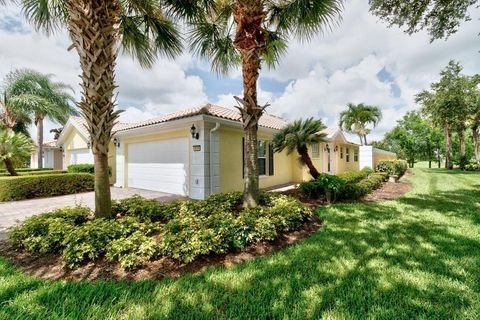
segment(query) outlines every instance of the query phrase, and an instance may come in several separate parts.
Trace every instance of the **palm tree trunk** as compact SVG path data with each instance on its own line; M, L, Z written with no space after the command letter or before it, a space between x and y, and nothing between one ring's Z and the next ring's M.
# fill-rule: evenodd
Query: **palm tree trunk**
M358 136L359 136L360 142L363 147L364 143L363 137L360 133Z
M453 162L452 141L452 134L451 127L449 123L446 123L444 128L445 138L446 148L445 152L446 154L446 158L445 167L450 170L453 169Z
M480 125L477 124L472 127L472 136L474 144L474 149L475 159L477 163L480 163L480 152L479 133L479 127Z
M44 132L43 119L41 116L37 115L35 121L35 122L37 129L37 137L38 151L37 158L38 168L41 169L43 168L43 148Z
M365 147L366 146L368 145L367 140L367 135L365 134L363 135Z
M307 147L301 147L303 148L298 148L297 151L300 155L303 163L306 165L309 170L310 175L315 179L317 179L320 174L314 165L308 153L308 151Z
M108 163L108 150L112 135L112 128L118 116L118 112L114 112L115 71L119 33L118 29L121 9L118 0L105 1L101 0L69 0L67 6L69 17L68 25L74 47L79 55L82 72L82 100L78 105L84 116L91 139L92 151L94 155L95 167L95 217L111 217L111 197L109 184Z
M16 176L18 175L11 160L9 159L5 159L4 162L5 167L8 173L12 176Z
M243 95L242 107L240 109L244 130L244 161L245 165L244 170L244 189L243 206L247 208L252 208L258 206L259 190L257 137L258 127L258 122L263 113L263 108L258 106L257 95L257 84L261 62L260 57L265 47L266 40L262 30L262 24L265 18L261 1L253 0L237 0L235 4L233 13L237 28L234 43L235 47L240 53L242 59Z

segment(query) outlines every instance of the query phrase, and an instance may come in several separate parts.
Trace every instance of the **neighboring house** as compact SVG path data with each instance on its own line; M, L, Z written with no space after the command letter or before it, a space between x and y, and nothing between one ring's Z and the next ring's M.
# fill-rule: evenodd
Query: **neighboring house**
M116 125L109 153L109 162L113 172L112 180L117 187L128 187L159 191L188 196L195 199L203 199L212 193L243 190L243 132L240 113L236 110L208 104L202 107L182 111L136 123ZM259 162L260 188L266 188L308 180L310 176L307 169L299 164L297 154L273 153L271 142L274 134L287 125L289 121L266 113L260 120L258 136L259 140ZM359 146L348 141L340 129L326 129L327 142L311 146L310 151L314 163L319 171L328 172L333 174L360 169L360 162ZM93 156L89 147L89 137L83 119L73 116L67 123L58 140L64 151L65 166L76 163L93 163Z
M53 169L57 170L61 170L63 167L63 156L61 148L57 145L56 141L48 141L43 144L43 168ZM31 168L38 168L38 146L35 147L32 153L31 158L30 164Z

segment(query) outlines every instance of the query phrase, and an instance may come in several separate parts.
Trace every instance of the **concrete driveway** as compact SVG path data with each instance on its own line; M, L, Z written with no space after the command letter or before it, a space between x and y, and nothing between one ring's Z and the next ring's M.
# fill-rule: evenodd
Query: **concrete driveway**
M5 229L19 224L25 219L32 216L57 209L68 207L83 206L87 206L94 209L94 192L82 193L55 197L36 199L0 203L0 240L6 237ZM148 199L156 199L162 202L168 202L183 198L182 196L159 192L128 188L111 188L112 195L112 199L117 200L123 199L138 195Z

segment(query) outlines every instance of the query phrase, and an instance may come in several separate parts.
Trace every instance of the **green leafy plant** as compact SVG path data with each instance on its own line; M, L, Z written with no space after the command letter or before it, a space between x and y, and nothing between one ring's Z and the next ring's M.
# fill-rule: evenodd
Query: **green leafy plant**
M94 166L93 164L73 164L75 165L70 165L67 167L67 171L70 173L88 173L93 174L95 173ZM112 174L112 170L110 166L108 168L110 177Z
M138 218L142 221L165 221L169 219L165 215L165 205L156 200L148 200L136 195L136 196L118 201L114 201L112 204L112 211L114 215L120 215L133 216Z
M88 174L46 174L44 175L18 176L14 177L0 177L0 201L7 201L46 197L78 193L90 191L94 189L94 180L92 175Z
M130 269L136 267L158 255L159 251L158 244L154 238L147 236L140 231L136 231L128 237L124 237L111 241L106 250L106 258L112 261L118 261L124 269Z
M379 172L385 172L389 174L390 175L396 175L400 177L401 176L407 171L408 167L408 165L406 161L402 160L391 160L387 161L382 161L378 163L376 170Z
M317 198L324 195L328 203L335 202L338 193L343 189L346 184L345 180L339 177L334 175L325 174L321 174L314 180L307 182L301 183L299 187L302 192L308 196L312 198Z

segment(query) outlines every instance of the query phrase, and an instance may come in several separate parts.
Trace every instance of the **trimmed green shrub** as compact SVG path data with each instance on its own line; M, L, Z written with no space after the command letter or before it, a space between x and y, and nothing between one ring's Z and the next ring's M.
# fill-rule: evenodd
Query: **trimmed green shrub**
M405 173L408 168L408 165L406 161L402 160L392 160L390 161L383 161L379 162L377 166L376 171L381 172L385 172L389 174L390 175L396 175L400 177L401 176Z
M333 202L336 200L336 196L344 187L346 183L343 179L339 177L334 175L324 174L320 174L316 179L306 182L301 183L299 187L301 191L309 197L315 199L321 196L325 196L328 202Z
M360 171L354 171L346 172L338 174L338 178L339 177L344 180L347 184L352 183L356 183L367 177L372 173L373 173L373 170L369 168L365 168Z
M9 239L14 246L20 249L24 249L30 252L51 253L59 253L63 248L63 241L66 235L72 231L76 227L86 222L88 217L92 212L86 208L69 208L67 209L61 209L48 213L32 217L28 219L20 226L10 229L9 234Z
M106 251L106 258L111 261L118 261L124 269L128 269L140 266L143 263L151 259L159 254L158 244L154 238L147 236L140 231L136 231L128 237L124 237L111 241Z
M190 262L202 255L225 252L229 250L240 249L259 240L274 240L278 232L295 229L304 221L312 216L312 211L296 199L282 195L262 193L261 202L266 205L253 209L243 209L237 205L241 204L241 193L217 194L204 201L184 201L156 206L153 201L136 197L118 202L114 206L118 218L87 220L91 210L82 208L66 209L27 219L22 225L11 230L9 235L15 246L26 251L44 253L49 252L62 254L65 264L69 268L75 268L87 261L98 259L103 256L112 261L118 261L123 268L131 268L161 254L186 262ZM146 208L146 213L142 212L142 208Z
M115 215L120 215L133 216L138 218L142 221L164 221L168 220L165 216L165 205L156 200L148 200L136 195L134 197L112 202L112 213Z
M49 175L6 177L0 177L0 201L7 201L46 197L70 194L91 191L94 189L94 177L89 174L52 174L54 175Z
M480 171L480 164L468 164L465 166L465 170L468 171Z
M68 172L64 170L40 170L38 171L17 171L17 173L19 176L23 176L42 175L60 174L64 174ZM0 177L11 177L9 173L3 172L4 173L0 173Z
M149 223L142 223L138 218L132 217L126 217L117 220L99 218L87 222L80 227L76 228L67 234L63 242L65 246L63 253L63 257L67 267L74 268L89 260L94 260L105 254L110 243L114 240L128 237L137 231L143 234L148 235L152 234L158 227Z
M95 170L94 169L94 165L92 164L76 164L74 165L70 165L67 167L67 171L70 173L87 173L94 174ZM109 165L108 171L109 169L109 174L111 177L112 173L112 170L110 166Z
M14 169L18 172L16 173L25 172L34 172L43 171L54 170L51 168L16 168ZM0 169L0 173L7 173L6 169Z
M346 185L340 193L339 197L346 200L356 200L370 193L374 190L382 186L382 183L388 179L388 173L382 172L376 172L371 174L366 178L356 183L350 183Z

